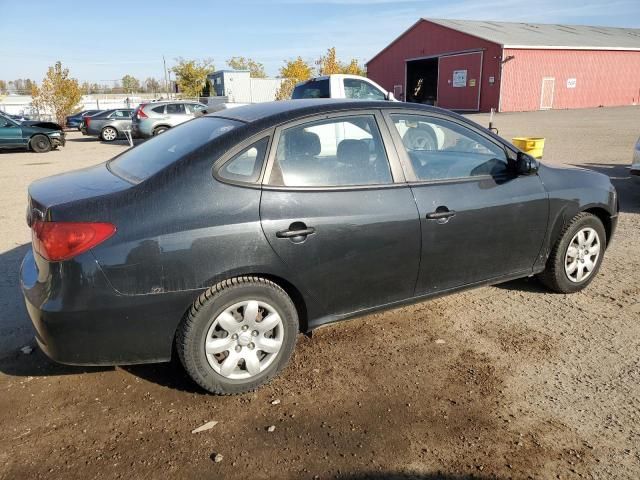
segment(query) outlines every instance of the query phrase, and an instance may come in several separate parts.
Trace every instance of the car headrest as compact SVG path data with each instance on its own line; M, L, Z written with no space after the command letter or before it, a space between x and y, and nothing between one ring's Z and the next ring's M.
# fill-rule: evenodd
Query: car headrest
M300 130L292 134L287 134L288 142L287 140L288 153L292 156L315 156L320 154L321 150L321 144L319 136L314 133Z
M368 163L370 158L369 147L366 141L362 140L349 139L345 139L338 144L337 153L337 159L339 162L354 166Z

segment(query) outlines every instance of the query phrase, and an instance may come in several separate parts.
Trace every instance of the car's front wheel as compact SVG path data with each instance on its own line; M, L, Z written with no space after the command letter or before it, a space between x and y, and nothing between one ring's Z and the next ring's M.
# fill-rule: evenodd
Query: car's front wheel
M550 289L559 293L572 293L583 289L593 280L600 267L606 246L606 233L602 222L594 215L586 212L582 212L575 216L566 227L554 246L547 262L546 270L538 276L542 283Z
M116 129L112 127L106 127L102 129L101 134L101 139L106 142L110 142L116 140L118 133Z
M194 303L179 326L176 337L176 348L182 364L192 379L207 391L222 395L244 393L255 389L277 375L286 365L294 349L298 332L298 316L295 306L284 290L271 281L257 277L237 277L219 283L202 294Z
M30 146L33 151L37 153L44 153L50 151L52 148L51 142L47 136L38 134L38 135L33 136L30 142Z

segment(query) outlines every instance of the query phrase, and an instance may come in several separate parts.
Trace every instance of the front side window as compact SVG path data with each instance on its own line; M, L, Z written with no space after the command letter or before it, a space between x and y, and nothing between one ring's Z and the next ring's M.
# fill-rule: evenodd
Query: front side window
M345 97L351 99L374 100L385 100L385 94L380 90L372 85L368 82L362 80L349 78L345 78L344 81Z
M188 113L195 113L207 108L205 105L201 104L188 104L186 105Z
M173 104L167 104L166 107L166 113L169 114L186 114L185 105L182 103L177 103Z
M269 137L265 137L249 146L225 163L222 168L218 171L218 175L225 179L244 182L255 182L259 177L269 141Z
M481 135L468 128L451 121L433 117L417 115L404 115L398 114L391 116L408 155L417 178L421 180L435 180L454 179L485 175L495 176L505 174L509 168L505 150Z
M303 187L365 185L389 184L393 182L383 142L374 115L360 115L312 122L284 130L279 139L275 160L269 181L273 185Z

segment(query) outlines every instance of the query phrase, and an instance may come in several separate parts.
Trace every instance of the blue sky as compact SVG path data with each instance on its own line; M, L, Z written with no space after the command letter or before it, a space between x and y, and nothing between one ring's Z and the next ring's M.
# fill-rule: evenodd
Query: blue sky
M340 59L355 58L365 62L421 17L587 24L626 27L640 27L640 0L503 0L403 1L381 0L280 0L270 1L248 0L221 1L161 0L152 1L38 0L24 1L0 0L0 79L30 78L40 82L49 65L60 59L78 80L103 83L130 74L143 79L150 76L162 77L162 55L170 67L176 57L194 58L213 57L216 68L226 68L226 59L235 55L250 56L264 64L269 75L276 75L284 59L300 56L308 60L314 60L329 47L336 46Z

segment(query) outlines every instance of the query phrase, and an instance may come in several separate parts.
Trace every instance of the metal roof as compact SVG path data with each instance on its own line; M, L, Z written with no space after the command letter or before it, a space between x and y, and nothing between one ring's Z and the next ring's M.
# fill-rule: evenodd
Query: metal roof
M508 48L547 49L613 50L640 50L640 29L634 28L621 28L578 25L526 23L423 18L424 20L498 44Z

